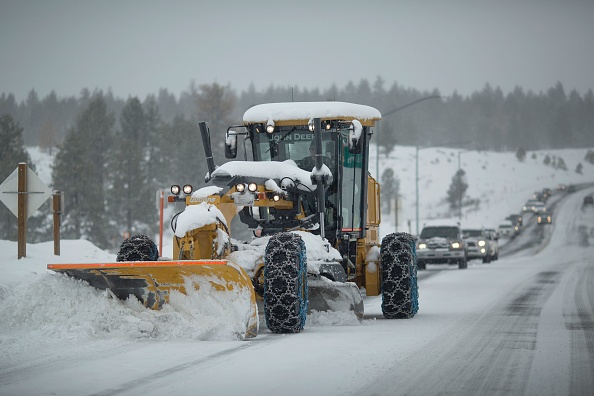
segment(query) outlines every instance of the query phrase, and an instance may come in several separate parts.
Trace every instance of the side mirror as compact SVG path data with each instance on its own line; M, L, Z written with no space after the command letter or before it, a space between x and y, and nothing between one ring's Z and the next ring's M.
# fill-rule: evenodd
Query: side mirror
M361 153L361 141L363 137L363 127L361 123L357 120L353 120L349 128L348 141L348 151L352 154L357 154Z
M236 158L237 154L237 135L234 131L230 131L228 130L226 135L225 142L225 154L226 158L231 159L232 159Z

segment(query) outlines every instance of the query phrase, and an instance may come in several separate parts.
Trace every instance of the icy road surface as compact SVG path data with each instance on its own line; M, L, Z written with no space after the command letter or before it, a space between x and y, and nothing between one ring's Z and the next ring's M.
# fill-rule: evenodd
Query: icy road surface
M0 369L0 395L347 395L517 394L522 395L591 395L594 389L594 238L582 233L594 229L594 209L582 209L582 194L570 194L556 203L553 225L539 226L528 223L535 220L526 216L526 231L517 238L538 238L538 243L523 243L526 247L488 264L472 260L467 270L458 270L457 266L431 265L420 273L420 312L415 318L407 320L386 320L381 317L380 297L365 297L366 318L362 323L338 317L308 318L308 325L302 333L290 335L270 334L263 325L257 338L246 341L180 341L112 339L73 343L56 349L50 356L45 352ZM518 246L523 242L519 239L507 246Z

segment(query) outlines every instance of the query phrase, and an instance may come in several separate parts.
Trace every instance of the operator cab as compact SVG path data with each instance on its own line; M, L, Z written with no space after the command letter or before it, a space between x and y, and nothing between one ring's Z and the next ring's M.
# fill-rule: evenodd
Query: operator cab
M237 136L244 136L244 154L247 160L247 143L251 143L251 153L254 161L286 162L309 172L313 170L310 149L315 143L312 122L313 118L321 118L321 151L323 162L331 174L331 181L325 187L325 236L330 240L334 240L343 233L354 234L357 238L364 237L366 210L364 196L367 190L367 157L370 128L381 116L376 109L366 106L337 102L311 102L293 103L278 103L255 106L245 112L243 129L233 126L227 131L226 146L227 157L235 158L237 150ZM300 190L305 217L316 213L316 195L315 188L309 191ZM270 208L260 207L258 216L263 219L270 215Z

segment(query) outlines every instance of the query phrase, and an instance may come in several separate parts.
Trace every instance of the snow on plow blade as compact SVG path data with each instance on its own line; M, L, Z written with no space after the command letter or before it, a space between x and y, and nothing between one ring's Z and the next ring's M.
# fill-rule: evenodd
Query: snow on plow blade
M335 282L323 277L321 278L309 278L308 280L308 287L309 311L314 311L322 312L326 311L341 312L353 312L359 320L363 320L364 310L364 303L359 289L354 282Z
M186 260L182 261L143 261L108 263L74 264L48 264L47 268L56 272L64 273L74 278L86 281L93 287L103 290L109 289L116 297L122 300L128 299L129 295L134 295L147 307L153 309L161 309L164 304L169 302L169 296L173 290L188 295L187 288L192 287L199 294L202 287L205 293L220 292L226 293L230 301L234 303L239 300L246 308L246 329L245 338L256 337L258 328L258 318L255 294L251 280L245 271L239 267L229 264L224 260Z

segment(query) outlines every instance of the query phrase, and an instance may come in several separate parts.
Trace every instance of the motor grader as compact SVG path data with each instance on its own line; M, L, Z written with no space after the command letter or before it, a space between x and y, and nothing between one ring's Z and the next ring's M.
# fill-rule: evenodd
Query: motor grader
M418 310L417 268L414 239L407 233L389 234L379 242L380 206L380 186L368 172L370 139L376 122L382 118L380 112L369 106L340 102L293 102L256 105L245 112L242 125L229 126L225 135L225 156L234 160L241 142L244 161L233 160L216 167L213 159L209 131L206 122L199 123L208 169L205 186L194 191L190 185L172 186L169 202L183 202L185 208L172 219L173 236L173 258L156 260L154 243L138 237L122 244L117 263L82 266L54 266L50 268L86 280L93 286L111 290L121 299L133 294L147 306L158 309L165 303L173 290L185 293L189 287L200 288L200 280L208 279L219 290L230 293L239 290L249 302L246 336L253 336L257 330L257 305L262 306L267 327L274 333L295 333L303 329L309 311L350 311L363 318L362 292L368 296L382 295L382 312L386 318L411 318ZM250 241L239 241L232 236L231 223L237 219L254 234ZM252 247L255 258L247 267L242 259Z

